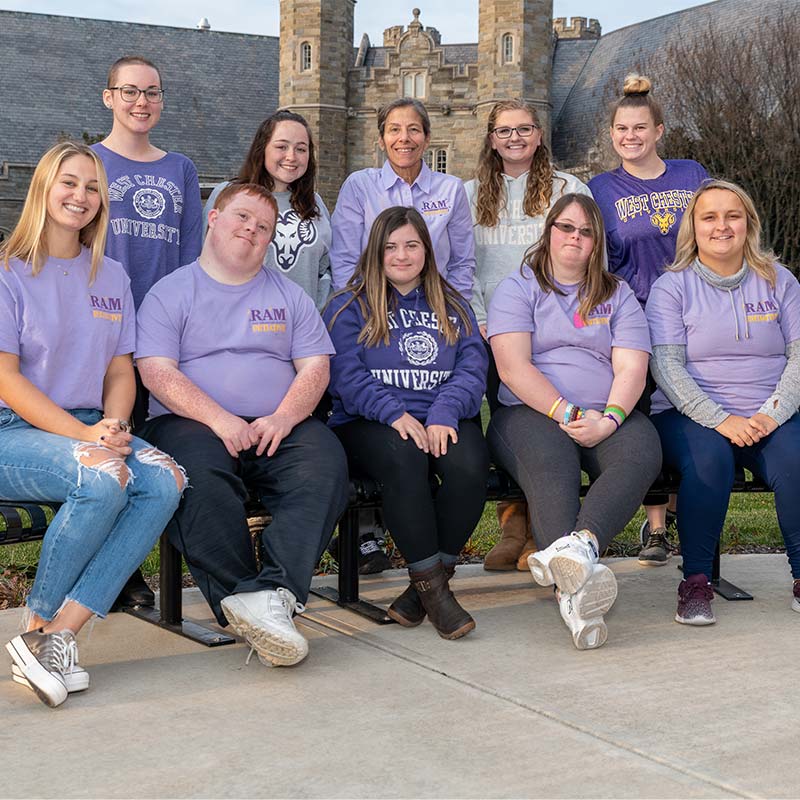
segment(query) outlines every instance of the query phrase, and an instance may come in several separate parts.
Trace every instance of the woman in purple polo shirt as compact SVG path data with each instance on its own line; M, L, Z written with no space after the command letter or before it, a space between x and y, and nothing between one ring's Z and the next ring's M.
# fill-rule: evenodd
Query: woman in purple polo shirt
M488 334L502 383L499 396L502 407L493 416L486 434L494 460L513 476L525 493L529 506L532 534L539 550L527 559L534 578L540 585L556 585L560 612L578 649L598 648L606 641L607 631L603 616L617 597L616 577L597 559L634 513L662 465L658 437L646 416L634 409L645 385L650 344L644 313L628 285L604 269L603 221L596 203L584 194L566 194L548 212L540 242L528 251L521 269L497 286L488 313ZM581 505L581 469L588 473L593 482Z
M701 626L715 622L711 604L713 593L709 582L716 548L723 526L736 465L743 466L760 476L774 492L776 510L794 580L792 609L800 612L800 504L797 500L800 468L800 287L796 278L760 246L760 223L751 199L739 186L722 181L710 181L700 188L687 207L678 235L675 264L653 285L646 308L653 344L652 370L659 388L652 400L653 421L661 437L665 463L679 471L678 528L682 550L684 579L679 586L676 622Z
M459 553L479 520L485 503L488 452L479 424L473 419L479 411L484 390L488 359L477 324L468 304L438 275L430 234L421 214L414 209L394 207L380 213L372 226L367 246L347 287L332 298L324 313L336 351L331 363L332 426L345 447L352 471L370 476L382 484L384 517L408 564L411 584L390 606L388 614L403 626L419 625L427 614L442 638L457 639L475 628L474 620L456 601L449 587ZM430 479L432 471L442 483L432 497Z
M606 228L609 270L627 280L643 307L653 283L673 260L677 233L683 213L693 193L709 175L700 164L691 160L664 160L658 155L657 146L665 131L662 107L652 96L650 79L632 73L625 78L622 97L612 106L610 124L611 143L622 165L590 180L589 187L601 210ZM643 547L638 562L649 567L667 564L673 549L667 533L667 495L651 498L657 502L646 507L647 519L642 528ZM649 398L656 386L650 378L639 406L646 414L649 410ZM669 513L670 525L674 524L674 515Z
M135 323L130 281L119 263L103 256L108 218L108 194L104 169L98 156L84 145L69 142L56 145L43 156L35 171L19 222L0 253L0 499L63 503L45 534L34 584L27 601L27 631L5 645L13 660L12 675L16 682L30 688L50 707L63 703L69 692L88 689L89 676L79 665L75 635L92 615L105 616L130 572L143 560L177 507L186 478L171 458L128 433L135 391L132 361Z

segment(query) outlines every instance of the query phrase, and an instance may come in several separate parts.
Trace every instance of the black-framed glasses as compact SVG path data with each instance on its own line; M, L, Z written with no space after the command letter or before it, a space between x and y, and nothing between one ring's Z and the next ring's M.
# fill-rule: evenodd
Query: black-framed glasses
M594 232L592 228L588 227L578 227L570 223L558 221L553 221L553 227L556 227L560 231L566 234L571 234L578 230L580 237L592 239L594 238Z
M122 86L106 87L110 90L118 90L123 101L128 103L132 103L137 101L142 93L148 102L155 103L159 103L163 101L164 90L159 88L149 87L145 90L132 85L124 85Z
M501 139L505 139L510 138L515 131L522 137L530 137L539 126L531 124L533 125L524 125L513 127L495 127L491 132Z

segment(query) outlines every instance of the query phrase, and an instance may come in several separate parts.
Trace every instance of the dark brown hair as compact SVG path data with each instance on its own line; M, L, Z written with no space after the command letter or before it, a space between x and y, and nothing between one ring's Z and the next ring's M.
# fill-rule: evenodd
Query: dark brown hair
M607 271L604 260L605 246L605 233L602 215L597 204L591 197L582 194L570 193L559 198L548 213L541 239L526 252L520 270L522 275L526 277L525 266L530 269L543 291L565 294L557 285L553 276L550 241L553 224L569 205L576 204L583 209L593 233L593 247L588 261L586 274L578 290L579 305L578 313L585 324L589 313L594 307L610 298L618 286L619 279Z
M257 131L237 177L239 182L264 185L270 192L274 190L274 180L266 169L264 155L266 147L274 134L276 126L283 121L295 122L305 127L308 137L308 165L306 171L301 177L289 184L291 192L291 206L303 221L321 216L314 193L317 166L315 148L311 128L303 116L290 111L281 110L276 112L262 122Z
M613 127L617 113L621 108L647 108L651 115L655 126L664 125L663 111L659 103L650 94L652 84L649 78L633 73L625 77L623 87L623 96L612 105L610 119L610 125Z

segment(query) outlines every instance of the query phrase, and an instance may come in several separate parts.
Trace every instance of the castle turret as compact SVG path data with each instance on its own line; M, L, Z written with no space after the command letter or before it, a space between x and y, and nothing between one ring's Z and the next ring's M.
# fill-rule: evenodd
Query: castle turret
M550 93L553 39L552 18L552 0L480 0L479 19L477 113L483 125L493 104L501 99L522 98L537 108L546 132L550 131Z
M348 72L354 62L353 32L355 0L281 0L280 29L280 106L300 113L307 119L314 133L318 157L318 190L326 202L333 206L340 186L347 174L347 142Z

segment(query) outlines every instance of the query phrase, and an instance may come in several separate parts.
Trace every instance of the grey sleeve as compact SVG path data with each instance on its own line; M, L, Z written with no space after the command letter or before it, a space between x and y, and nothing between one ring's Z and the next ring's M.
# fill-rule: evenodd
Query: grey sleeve
M787 362L774 392L761 407L759 411L775 420L781 426L797 412L800 405L800 339L786 344L786 351Z
M708 428L715 428L730 415L722 407L705 394L686 369L686 345L654 345L650 368L656 383L676 409L697 423Z

